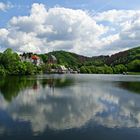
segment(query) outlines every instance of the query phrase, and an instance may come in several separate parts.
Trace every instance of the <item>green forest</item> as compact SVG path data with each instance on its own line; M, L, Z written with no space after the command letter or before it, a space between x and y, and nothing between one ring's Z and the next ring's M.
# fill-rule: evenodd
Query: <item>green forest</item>
M11 49L10 48L6 49L3 53L0 53L0 74L1 76L10 75L30 75L42 73L45 73L47 69L56 68L60 65L64 65L67 68L71 68L74 70L79 70L81 74L82 73L86 73L93 74L91 73L100 74L120 74L124 73L129 74L140 74L140 47L137 47L132 49L114 54L110 56L109 55L105 56L104 55L100 56L92 57L88 57L69 52L63 51L56 51L50 52L46 54L36 54L37 56L41 58L43 62L41 65L37 66L32 63L28 62L24 61L26 62L21 61L19 55ZM49 54L50 55L54 55L57 59L57 63L55 64L49 64L47 63Z

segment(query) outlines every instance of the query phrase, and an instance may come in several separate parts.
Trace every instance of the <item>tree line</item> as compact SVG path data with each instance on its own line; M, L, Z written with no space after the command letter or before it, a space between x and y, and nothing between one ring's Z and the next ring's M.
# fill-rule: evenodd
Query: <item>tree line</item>
M13 50L9 48L7 49L2 53L0 53L0 75L4 75L2 76L7 75L30 75L39 73L40 69L40 68L36 66L29 62L22 62L20 59L19 55L16 53L12 51Z
M44 63L42 65L38 66L35 65L29 62L24 61L26 62L21 61L19 55L16 53L11 50L13 49L8 48L2 53L0 53L0 75L30 75L35 74L44 73L49 69L58 67L58 65L63 65L67 68L71 68L75 70L79 70L81 74L82 73L109 74L119 74L129 72L140 72L140 64L139 53L136 53L136 50L135 53L136 58L131 52L131 58L134 58L132 59L126 63L121 63L121 61L114 60L118 62L115 64L109 64L105 63L104 58L98 59L93 59L85 58L82 56L77 55L73 53L65 52L64 51L52 52L57 58L57 64L51 64L53 65L47 64L48 55L44 54L38 55L42 59ZM125 59L127 59L126 56ZM128 59L129 60L129 56Z

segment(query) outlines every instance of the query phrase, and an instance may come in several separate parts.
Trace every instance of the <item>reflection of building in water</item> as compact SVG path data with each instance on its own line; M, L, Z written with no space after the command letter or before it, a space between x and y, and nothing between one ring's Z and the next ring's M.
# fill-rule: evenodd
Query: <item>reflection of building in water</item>
M35 82L32 87L35 91L36 90L38 89L38 84L39 83Z
M53 94L54 93L55 83L55 79L47 79L46 84L50 87L48 88L52 89Z
M55 87L55 80L53 79L49 79L48 78L47 83L51 89L52 88Z

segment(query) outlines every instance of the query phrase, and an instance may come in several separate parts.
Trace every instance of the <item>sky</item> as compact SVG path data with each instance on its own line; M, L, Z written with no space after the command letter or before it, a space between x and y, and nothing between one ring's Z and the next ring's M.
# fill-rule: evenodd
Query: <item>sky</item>
M52 51L59 50L63 50L72 52L88 56L105 55L109 55L114 53L132 48L140 45L140 1L138 0L84 0L0 0L0 51L3 51L7 48L11 48L15 51L20 53L24 52L45 53Z

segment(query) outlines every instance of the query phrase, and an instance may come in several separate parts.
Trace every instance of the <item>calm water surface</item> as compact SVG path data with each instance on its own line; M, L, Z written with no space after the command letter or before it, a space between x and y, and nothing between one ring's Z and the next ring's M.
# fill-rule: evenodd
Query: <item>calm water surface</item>
M46 139L77 140L125 140L123 139L132 140L140 140L140 76L116 75L40 75L42 76L20 77L10 77L0 78L0 139L9 139L13 138L14 140L18 139L22 140L29 139L43 139L48 140Z

